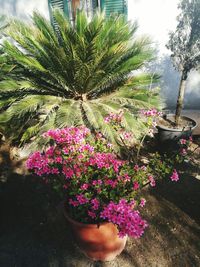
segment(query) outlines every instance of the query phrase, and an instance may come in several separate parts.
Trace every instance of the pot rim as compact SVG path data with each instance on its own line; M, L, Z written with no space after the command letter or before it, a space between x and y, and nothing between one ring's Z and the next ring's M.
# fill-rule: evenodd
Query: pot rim
M85 226L83 227L94 228L99 228L99 227L107 224L111 224L114 225L113 223L109 222L105 221L107 222L93 223L83 223L75 220L70 217L67 212L66 207L64 202L63 204L63 212L66 219L70 222L76 225L77 226L81 227ZM115 226L117 227L116 224Z
M193 126L192 127L174 128L169 128L165 126L159 125L156 126L157 129L160 129L165 131L178 132L184 132L188 131L193 130L196 128L197 124L197 122L193 119L189 117L185 116L181 116L181 118L183 118L193 123ZM169 114L166 116L170 117L174 117L174 114Z

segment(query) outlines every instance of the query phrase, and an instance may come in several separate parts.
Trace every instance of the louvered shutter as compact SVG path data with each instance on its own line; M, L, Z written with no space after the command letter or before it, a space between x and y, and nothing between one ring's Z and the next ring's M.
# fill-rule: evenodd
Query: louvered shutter
M127 0L101 0L101 8L105 10L105 13L107 17L111 15L109 14L125 14L123 15L127 16Z
M99 9L98 3L100 3L100 1L96 0L92 0L92 5L93 13L94 15L97 9L98 7Z
M51 21L55 28L56 28L56 25L55 21L53 17L52 10L58 8L60 9L67 15L71 22L72 20L72 23L74 19L73 17L73 13L72 9L73 3L72 5L73 0L48 0L49 6L49 10ZM90 16L94 15L95 12L97 7L98 7L98 2L100 2L100 0L80 0L79 6L77 6L81 9L85 10L86 14L90 17Z
M70 20L72 19L70 7L71 7L70 2L72 1L68 0L48 0L49 10L49 11L51 22L54 26L56 29L56 24L55 20L53 16L53 10L56 9L61 9L70 19Z

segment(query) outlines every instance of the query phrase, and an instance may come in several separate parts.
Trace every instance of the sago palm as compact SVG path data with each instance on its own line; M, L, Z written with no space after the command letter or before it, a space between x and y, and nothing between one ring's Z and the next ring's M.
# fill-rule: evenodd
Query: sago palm
M139 108L148 107L157 103L157 94L146 89L155 77L149 74L138 74L138 70L142 68L146 62L152 59L152 49L148 38L136 38L135 33L138 25L128 23L121 17L112 17L105 19L103 14L96 14L90 22L83 12L77 12L75 25L71 26L67 18L57 10L54 15L56 23L56 29L38 13L33 14L33 23L29 24L16 20L12 21L7 34L10 38L3 43L0 64L4 63L13 66L12 71L8 71L3 81L0 82L0 89L1 113L0 117L1 127L14 140L18 140L23 144L28 141L33 140L38 141L42 133L51 128L85 124L93 130L100 130L113 142L115 138L114 132L104 121L104 116L109 113L124 109L124 127L135 130L136 138L143 127L141 122L131 113Z

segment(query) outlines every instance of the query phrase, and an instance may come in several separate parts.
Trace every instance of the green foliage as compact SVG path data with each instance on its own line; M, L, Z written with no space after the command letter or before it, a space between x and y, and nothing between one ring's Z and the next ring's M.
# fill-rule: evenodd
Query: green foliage
M135 38L137 25L126 22L123 17L111 17L105 20L103 14L96 14L90 22L83 12L77 12L74 28L62 13L57 10L54 14L57 25L56 32L47 20L37 13L32 14L33 25L16 20L11 21L10 26L5 32L12 40L5 40L2 46L0 60L0 66L6 66L6 71L0 81L0 124L6 134L13 140L21 141L21 144L35 140L39 142L41 134L50 128L61 127L85 124L92 129L101 130L110 140L114 141L113 131L103 122L103 117L110 112L124 109L127 124L139 134L142 128L142 123L137 121L130 113L141 108L155 106L158 102L158 95L157 91L147 89L149 84L154 83L159 77L148 74L137 74L139 70L149 61L153 59L153 53L149 38Z
M171 56L173 60L174 66L180 71L184 73L186 77L188 72L193 69L198 68L200 63L200 4L200 0L181 0L179 5L180 13L177 19L178 23L175 31L170 33L170 38L167 46L172 52Z
M0 37L1 39L1 34L4 28L5 29L6 28L8 24L7 24L6 20L6 16L4 15L0 15Z

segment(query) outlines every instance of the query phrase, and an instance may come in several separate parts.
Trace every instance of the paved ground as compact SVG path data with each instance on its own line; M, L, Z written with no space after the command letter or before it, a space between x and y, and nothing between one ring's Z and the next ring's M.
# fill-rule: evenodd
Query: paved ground
M113 266L128 267L200 267L200 149L196 151L196 155L195 164L188 163L184 166L181 181L177 184L168 181L164 181L157 186L155 190L146 189L147 206L143 215L149 221L149 227L142 238L138 240L129 239L126 248L123 252L115 261L102 263L89 260L81 253L74 243L69 227L66 222L59 207L60 199L45 186L41 184L38 178L30 176L25 176L13 173L12 169L24 171L21 164L13 166L5 148L0 159L0 166L6 166L6 173L9 173L5 180L5 173L0 184L0 267L109 267ZM200 120L199 114L194 114ZM7 160L6 165L2 160Z
M193 134L196 135L200 135L200 110L187 110L183 111L183 114L188 116L195 120L197 122L197 126L194 131Z
M194 175L185 174L179 184L174 184L168 181L164 181L158 186L156 190L147 190L145 194L148 201L144 215L149 223L149 228L140 240L129 239L125 250L115 261L102 263L90 261L83 255L75 245L69 228L58 205L60 201L54 194L49 192L48 188L40 183L37 178L12 174L6 182L0 184L0 267L95 267L108 267L114 266L127 267L200 267L200 214L199 210L200 196L200 181L197 174L200 173L197 167L192 173Z

